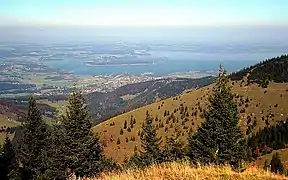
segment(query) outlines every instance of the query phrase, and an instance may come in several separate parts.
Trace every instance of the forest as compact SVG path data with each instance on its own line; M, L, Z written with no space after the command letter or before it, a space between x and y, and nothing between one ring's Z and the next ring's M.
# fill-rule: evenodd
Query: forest
M259 84L263 87L268 87L266 86L270 83L268 82L271 81L278 83L288 82L288 55L282 55L277 57L265 60L255 65L245 68L240 71L230 74L230 78L233 80L242 80L245 75L248 79L248 83L255 83Z

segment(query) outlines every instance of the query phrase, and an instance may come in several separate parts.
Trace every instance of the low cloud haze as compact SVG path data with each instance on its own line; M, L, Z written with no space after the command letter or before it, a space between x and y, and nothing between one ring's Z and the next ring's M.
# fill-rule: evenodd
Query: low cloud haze
M0 41L4 42L15 41L23 41L43 43L48 42L75 41L86 41L109 40L119 40L126 41L133 40L155 42L160 41L179 41L202 42L211 42L215 41L220 42L268 42L283 43L288 41L288 27L157 27L86 27L64 26L21 26L6 26L0 28Z

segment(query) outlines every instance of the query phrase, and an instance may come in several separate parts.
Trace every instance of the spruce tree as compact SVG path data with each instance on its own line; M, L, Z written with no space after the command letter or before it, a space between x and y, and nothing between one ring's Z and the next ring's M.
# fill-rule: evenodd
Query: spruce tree
M47 137L49 137L49 133L47 125L43 120L40 113L39 109L37 108L35 99L31 96L29 100L29 105L27 117L21 128L21 136L19 144L19 157L24 169L25 178L33 179L42 178L48 168L47 163L47 150L50 145L48 141Z
M231 92L231 88L228 84L228 79L225 72L220 74L214 87L212 93L208 98L209 102L208 109L204 115L205 120L199 128L195 134L189 137L188 151L188 155L192 161L207 164L211 163L220 164L224 164L228 163L234 167L239 167L242 161L245 160L245 155L244 151L245 147L244 138L239 126L239 119L238 115L237 106L233 99L235 95Z
M124 126L123 128L126 129L127 127L127 121L125 119Z
M86 176L88 177L92 177L98 174L101 170L101 160L103 160L102 153L102 148L100 144L98 135L94 135L91 130L91 118L84 98L80 91L73 91L71 95L69 96L68 103L65 115L62 116L62 123L64 130L64 146L66 149L64 156L64 163L67 168L78 177L82 177Z
M56 124L51 127L51 134L48 141L50 143L48 153L48 160L47 164L49 168L46 172L45 178L50 179L65 179L66 177L65 173L66 167L65 162L65 158L64 154L66 153L65 140L64 135L65 137L64 129L61 124Z
M152 121L153 123L153 118L148 114L146 114L146 117L144 125L142 127L142 131L143 135L140 137L141 141L141 144L143 151L140 152L140 156L145 158L146 164L147 165L160 161L161 152L160 148L161 142L161 137L157 137L157 131L155 127L153 126Z
M150 165L154 163L159 163L163 161L163 158L162 153L160 149L161 140L162 139L157 137L157 131L155 127L153 126L152 121L153 123L153 118L146 111L146 117L145 121L142 125L142 130L140 134L141 146L143 150L139 152L135 152L133 156L128 160L130 161L125 162L125 165L129 167L136 167L134 166L141 167L145 167Z
M270 169L270 165L267 160L267 158L264 163L263 169L267 171L268 170Z
M183 159L185 157L184 144L179 138L181 134L180 135L181 131L177 131L170 137L166 137L166 143L163 149L162 155L163 157L163 161L174 161Z
M282 163L278 152L277 152L273 154L270 164L271 170L271 172L282 174L285 173L285 169L283 164Z
M0 175L1 179L5 180L12 179L20 179L18 166L18 162L16 158L16 154L13 147L11 142L9 138L6 136L3 147L2 152L0 158Z

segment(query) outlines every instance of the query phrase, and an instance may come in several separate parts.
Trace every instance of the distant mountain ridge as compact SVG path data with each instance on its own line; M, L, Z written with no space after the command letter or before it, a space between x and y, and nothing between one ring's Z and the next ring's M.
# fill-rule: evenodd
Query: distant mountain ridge
M249 83L257 83L263 85L267 85L268 81L272 81L278 83L288 82L288 55L286 54L287 55L282 55L274 58L268 59L257 64L243 69L237 72L231 74L230 77L233 80L242 80L246 75Z
M210 77L206 77L197 79L183 78L169 78L150 81L126 85L119 88L111 92L105 93L101 93L97 92L95 93L91 93L86 96L87 100L93 119L97 124L105 120L118 114L132 110L137 108L143 106L150 104L156 101L161 99L165 99L180 94L185 90L198 88L211 84L216 77L208 76ZM125 95L127 98L123 98Z

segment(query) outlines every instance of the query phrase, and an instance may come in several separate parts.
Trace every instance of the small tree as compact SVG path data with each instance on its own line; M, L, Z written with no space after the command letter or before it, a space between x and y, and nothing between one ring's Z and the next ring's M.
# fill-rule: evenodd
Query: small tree
M124 135L122 134L124 133L122 127L120 130L120 135Z
M174 161L183 159L185 157L184 144L179 138L181 134L180 134L181 132L180 131L176 131L171 137L166 137L166 144L163 149L162 155L163 157L163 161Z
M5 180L12 179L20 179L20 177L18 173L19 172L17 158L16 160L16 155L11 142L9 138L6 136L3 147L2 153L0 157L0 175L1 179Z
M40 112L37 107L35 99L32 97L30 97L29 102L28 112L26 120L21 128L21 136L19 144L19 156L20 160L23 165L23 168L28 179L29 178L44 178L43 176L49 168L46 163L48 160L47 158L49 150L49 145L48 137L50 136L50 132L48 131L48 127L42 118Z
M128 132L131 132L131 128L129 126L127 129Z
M138 154L136 151L135 153L128 162L128 166L132 164L133 165L139 166L141 167L150 165L154 163L158 163L162 161L161 150L160 151L161 138L157 138L157 131L155 127L153 126L152 121L153 123L153 118L148 114L146 114L146 118L144 123L142 126L142 132L140 138L141 142L141 146L143 150Z
M142 127L143 136L140 137L141 141L141 145L144 151L140 152L140 156L145 157L147 158L148 162L148 164L147 165L158 161L161 153L160 148L161 140L162 139L157 137L157 133L156 128L153 126L152 121L153 123L153 118L148 114L147 114L145 122L143 126Z
M231 87L227 85L228 79L224 73L219 75L219 77L213 89L212 95L209 96L209 102L208 111L204 115L206 121L202 123L202 126L198 128L197 132L193 135L189 137L188 151L188 155L194 162L198 162L206 164L212 163L219 164L223 164L228 163L234 167L239 167L244 159L245 161L245 144L244 137L240 129L239 124L239 120L237 106L233 100L234 96L231 91Z
M127 127L127 121L125 119L124 126L123 128L126 129Z
M68 103L65 115L62 116L62 122L65 134L64 139L66 151L64 155L65 157L64 165L75 173L77 177L93 177L98 174L101 170L101 162L103 159L102 152L102 148L100 144L98 135L93 134L91 130L91 119L89 111L84 98L80 91L73 91L71 95L69 96Z
M270 167L270 163L269 165L267 158L264 163L263 169L267 171L271 168L268 167Z
M282 163L279 155L278 152L276 153L274 153L271 160L270 164L271 168L271 171L275 173L283 174L285 171L284 165Z
M117 145L119 145L121 143L119 137L117 140Z

